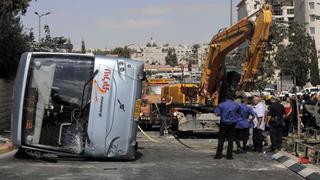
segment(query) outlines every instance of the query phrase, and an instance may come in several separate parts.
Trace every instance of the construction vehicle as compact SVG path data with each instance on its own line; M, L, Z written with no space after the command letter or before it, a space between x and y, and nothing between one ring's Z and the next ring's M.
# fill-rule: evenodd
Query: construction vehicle
M135 158L137 126L140 112L141 100L141 87L144 76L143 70L144 66L143 62L123 58L78 54L56 53L29 52L22 55L17 73L14 90L14 103L12 114L12 138L13 142L19 150L17 154L23 154L35 157L61 156L76 157L131 159Z
M162 92L162 97L166 98L173 97L173 103L170 108L176 109L174 113L178 116L177 130L182 132L191 131L195 132L200 131L216 131L217 127L216 123L220 119L213 115L214 108L220 102L224 100L226 93L230 93L235 94L237 90L245 90L252 87L255 81L254 80L258 72L258 68L263 55L265 45L268 39L270 26L272 21L272 13L270 4L265 4L262 9L250 16L244 18L229 28L222 30L213 37L209 45L209 50L202 73L200 85L180 84L164 87ZM228 53L248 41L248 47L246 55L243 62L243 66L241 74L226 69L225 62L225 58ZM255 20L250 20L255 17Z
M143 89L142 100L139 124L143 129L147 129L149 130L155 127L159 127L160 122L159 121L159 113L157 105L161 102L161 88L169 84L174 83L174 79L167 78L159 79L151 78L153 79L149 79L143 83Z

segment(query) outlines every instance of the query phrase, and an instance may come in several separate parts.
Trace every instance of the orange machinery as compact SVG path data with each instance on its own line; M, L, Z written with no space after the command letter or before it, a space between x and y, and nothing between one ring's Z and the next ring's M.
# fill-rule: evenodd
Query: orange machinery
M198 115L202 113L212 113L214 108L219 102L223 100L226 93L236 93L235 90L245 90L254 84L254 80L258 72L258 68L263 55L265 45L268 39L270 26L272 21L272 15L271 6L268 4L264 4L263 8L252 15L244 18L229 28L224 29L213 37L209 45L209 50L202 73L200 85L184 84L169 85L163 88L161 96L168 98L173 97L173 103L171 107L177 110L180 114L184 122L190 122L192 125L185 123L188 128L182 128L180 121L178 127L186 131L194 129L206 129L206 124L210 124L206 120L194 121L189 121L187 117L189 116L191 120L196 120ZM232 76L227 75L224 61L227 54L245 42L248 42L248 49L243 61L243 65L242 74L237 77L233 74ZM212 120L216 118L208 118ZM196 126L200 128L193 128ZM186 97L192 95L192 97Z

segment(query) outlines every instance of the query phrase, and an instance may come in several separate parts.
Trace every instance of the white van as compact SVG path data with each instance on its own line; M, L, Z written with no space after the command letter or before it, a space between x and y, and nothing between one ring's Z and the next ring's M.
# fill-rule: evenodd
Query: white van
M310 94L319 93L320 89L319 87L309 87L311 88L306 88L297 93L297 95L300 95L301 96L305 94Z

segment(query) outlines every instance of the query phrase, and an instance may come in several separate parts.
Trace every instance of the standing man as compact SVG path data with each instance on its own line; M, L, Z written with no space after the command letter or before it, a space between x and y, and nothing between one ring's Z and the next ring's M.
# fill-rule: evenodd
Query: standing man
M253 141L254 151L258 152L262 152L264 136L263 137L263 132L265 129L265 113L266 111L264 103L261 102L260 96L256 95L254 95L253 100L253 105L254 103L253 109L257 116L254 120L253 139Z
M271 144L270 152L272 152L276 150L280 150L281 149L282 141L283 120L285 116L285 109L284 107L279 101L276 97L272 97L271 101L272 103L269 108L269 115L271 118L269 122L270 126L270 130Z
M241 97L240 112L240 119L237 123L235 127L235 136L237 147L237 152L241 152L246 153L247 149L247 144L249 137L249 121L252 121L253 119L253 118L257 117L255 113L252 108L247 105L247 97ZM240 141L244 142L243 143L242 149L241 146ZM252 118L252 119L249 120L250 114Z
M306 101L303 107L305 111L304 123L305 127L310 127L316 129L318 129L316 122L315 116L316 115L314 114L318 112L313 112L312 108L309 107L316 106L317 106L318 101L318 97L317 93L313 93L312 95L311 93L310 99ZM313 133L312 131L311 133Z
M293 129L292 131L292 117L293 111L292 104L291 100L289 96L286 96L284 101L283 104L285 111L284 126L283 130L284 129L283 133L282 133L284 137L286 137L290 134L288 133L292 133Z
M227 154L226 159L234 159L232 153L233 149L234 133L235 125L240 118L239 111L240 113L240 106L236 103L233 100L233 96L230 94L228 94L225 101L219 104L217 108L215 110L215 114L219 116L220 116L219 137L218 141L218 145L215 157L215 159L221 159L222 155L223 148L224 142L226 138L228 139L228 143Z
M170 101L168 102L167 103L166 98L163 97L161 100L161 102L158 106L159 110L157 111L159 111L160 121L160 137L163 137L164 135L165 128L167 116L167 106L171 104L172 102L172 97L170 97Z

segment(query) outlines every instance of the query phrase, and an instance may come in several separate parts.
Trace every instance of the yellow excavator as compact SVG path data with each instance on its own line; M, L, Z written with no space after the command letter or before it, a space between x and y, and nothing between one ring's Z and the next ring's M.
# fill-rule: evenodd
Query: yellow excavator
M178 126L177 125L179 131L204 131L211 130L216 122L212 122L208 119L217 119L206 116L205 113L212 113L215 106L224 99L225 93L234 93L239 90L246 90L254 84L260 62L263 56L264 48L267 42L272 19L272 12L270 4L264 4L260 10L253 14L242 19L234 25L221 31L213 37L209 45L209 50L207 58L205 60L204 69L202 72L201 81L199 86L195 84L176 84L163 87L161 97L169 99L172 97L172 104L170 107L170 112L176 115ZM248 48L243 63L242 73L237 78L234 74L228 75L226 70L224 61L227 54L245 42L248 42Z
M225 68L223 67L224 59L228 52L239 46L247 40L249 45L244 61L243 69L238 88L245 89L252 85L254 79L258 72L258 68L263 55L264 48L269 36L269 31L272 20L272 13L270 4L265 4L261 10L250 16L244 18L238 22L238 23L214 36L210 43L210 46L208 56L205 62L205 67L201 77L200 92L202 99L202 103L205 103L205 99L214 98L215 105L218 103L222 83L225 78ZM255 21L249 21L254 16L256 16Z

